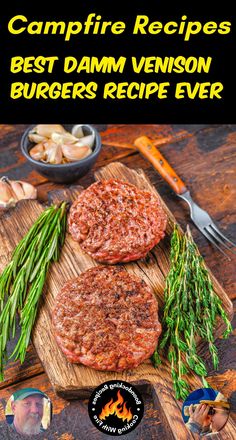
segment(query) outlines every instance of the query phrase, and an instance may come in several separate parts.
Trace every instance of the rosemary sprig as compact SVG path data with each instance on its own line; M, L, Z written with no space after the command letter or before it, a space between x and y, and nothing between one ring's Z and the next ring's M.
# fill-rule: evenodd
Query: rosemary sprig
M16 324L16 315L18 311L20 315L20 323L21 331L19 339L11 357L19 359L23 364L31 333L37 314L39 301L47 275L48 269L51 261L58 261L61 248L64 242L66 226L66 203L64 202L59 206L54 205L48 208L41 214L33 225L14 250L11 261L1 274L0 279L0 381L4 379L3 371L5 362L7 361L7 342L15 336Z
M215 292L208 271L196 245L193 240L189 227L187 227L187 232L181 236L177 226L175 226L171 240L171 267L167 277L164 295L165 301L163 320L163 331L159 346L155 351L152 357L153 366L157 367L161 361L159 353L164 349L167 351L167 356L171 366L171 372L176 398L185 399L189 393L189 386L184 376L191 370L201 377L205 387L207 383L206 380L207 372L205 363L197 353L196 340L197 336L208 342L214 368L217 369L219 364L217 349L214 343L214 331L217 317L221 317L227 327L222 337L227 338L232 330L231 324L222 306L222 302Z

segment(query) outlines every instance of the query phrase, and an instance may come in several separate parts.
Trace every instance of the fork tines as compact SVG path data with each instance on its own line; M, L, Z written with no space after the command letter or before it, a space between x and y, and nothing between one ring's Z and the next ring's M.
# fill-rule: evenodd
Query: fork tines
M222 248L223 245L223 248L228 250L235 254L236 254L236 244L234 243L230 240L223 234L221 232L218 228L214 223L211 223L207 226L203 227L202 231L203 233L209 241L213 244L229 259L231 259L230 258ZM231 246L228 245L229 242Z

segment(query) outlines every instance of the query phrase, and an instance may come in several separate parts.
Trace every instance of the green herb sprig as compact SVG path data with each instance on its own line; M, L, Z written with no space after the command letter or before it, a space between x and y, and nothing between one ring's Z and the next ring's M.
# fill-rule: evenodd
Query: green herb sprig
M197 336L208 342L214 368L217 369L219 361L216 347L214 343L214 331L217 317L221 317L227 327L222 337L227 338L232 331L232 327L227 315L222 306L222 302L214 290L208 271L196 245L193 240L189 227L184 235L181 235L177 226L175 225L171 240L171 267L167 277L164 295L165 302L163 319L162 323L163 327L162 337L159 344L152 357L153 366L157 367L161 361L159 353L164 349L166 350L168 359L171 365L171 372L175 394L177 399L185 399L189 393L189 386L184 376L191 370L202 377L203 385L207 386L206 378L207 372L205 364L201 357L197 353L196 340Z
M4 380L3 369L8 357L7 354L7 342L15 336L16 326L16 316L18 311L20 317L20 324L21 330L18 342L11 356L23 363L25 358L27 348L29 344L31 332L37 315L39 300L46 280L47 274L51 261L58 261L61 248L64 242L66 227L66 203L62 202L59 206L54 205L48 208L41 214L33 225L16 247L12 255L12 259L0 276L0 381Z

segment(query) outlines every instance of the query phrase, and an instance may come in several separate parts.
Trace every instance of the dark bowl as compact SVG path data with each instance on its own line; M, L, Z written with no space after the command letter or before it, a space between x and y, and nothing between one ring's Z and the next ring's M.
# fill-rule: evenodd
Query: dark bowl
M21 143L20 144L22 153L26 158L34 169L39 173L51 181L59 183L69 183L73 182L77 180L86 174L92 167L96 161L98 157L101 150L101 138L99 132L92 125L88 124L83 124L83 131L85 135L91 134L92 130L95 134L95 139L92 153L87 157L78 161L65 164L56 165L52 164L48 164L40 161L37 161L30 156L29 151L36 144L29 141L28 136L29 132L34 128L36 124L28 127L28 128L24 133L21 139ZM73 126L73 125L64 124L64 128L68 131L71 131Z

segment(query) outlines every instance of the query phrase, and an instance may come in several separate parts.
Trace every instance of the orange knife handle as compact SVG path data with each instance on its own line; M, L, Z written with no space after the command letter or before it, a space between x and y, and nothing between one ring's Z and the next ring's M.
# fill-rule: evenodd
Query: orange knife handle
M187 189L183 181L179 177L167 161L155 146L149 138L145 136L141 136L134 141L134 144L139 151L140 151L142 155L150 161L154 167L161 175L171 187L175 192L177 194L183 194Z

